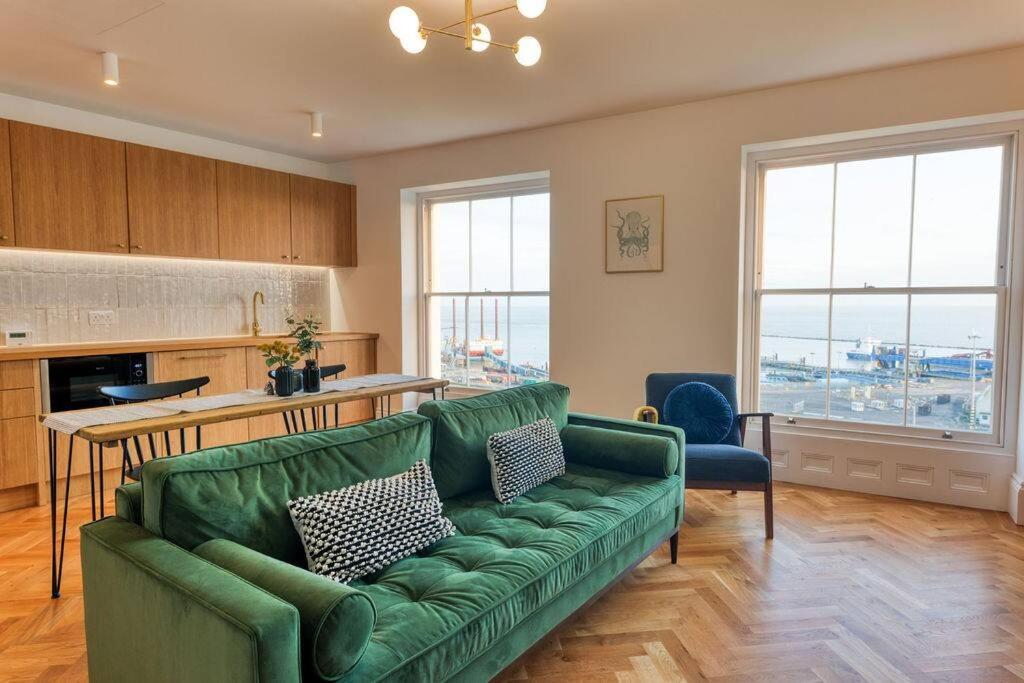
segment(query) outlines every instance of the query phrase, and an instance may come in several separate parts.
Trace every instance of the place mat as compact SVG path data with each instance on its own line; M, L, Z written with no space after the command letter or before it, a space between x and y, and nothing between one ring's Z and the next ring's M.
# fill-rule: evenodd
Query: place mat
M136 404L132 404L52 413L45 418L43 426L65 434L73 434L86 427L127 422L168 416L186 412L191 413L209 410L281 400L282 397L266 394L262 390L254 389L239 392ZM321 394L426 380L430 378L405 375L382 373L321 382L321 391L295 393L294 398Z

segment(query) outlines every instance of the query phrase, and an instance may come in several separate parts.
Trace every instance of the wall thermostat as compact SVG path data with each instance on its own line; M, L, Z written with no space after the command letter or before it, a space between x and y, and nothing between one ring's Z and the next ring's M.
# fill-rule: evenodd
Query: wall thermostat
M32 341L32 334L30 330L13 330L11 331L5 331L4 334L6 346L10 347L31 345Z

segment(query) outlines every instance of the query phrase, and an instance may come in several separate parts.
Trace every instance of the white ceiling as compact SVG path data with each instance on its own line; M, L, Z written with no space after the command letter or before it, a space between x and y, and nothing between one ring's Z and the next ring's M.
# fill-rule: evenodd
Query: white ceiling
M399 0L3 0L0 4L0 90L311 159L334 161L400 149L636 110L780 84L1024 44L1024 0L549 0L548 12L532 22L511 11L488 20L495 40L511 42L523 34L536 35L544 47L543 60L533 68L521 68L507 51L493 48L482 54L467 54L456 39L436 36L419 56L405 54L387 29L387 17ZM457 21L463 9L460 0L400 0L416 9L428 26ZM121 87L101 85L99 51L116 51L121 57ZM325 112L326 138L311 139L307 111ZM496 9L512 0L476 0L477 12Z

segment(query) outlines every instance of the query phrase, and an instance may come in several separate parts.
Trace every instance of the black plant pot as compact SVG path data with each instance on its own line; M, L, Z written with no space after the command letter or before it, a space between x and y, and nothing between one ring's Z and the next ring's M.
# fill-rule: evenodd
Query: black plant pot
M303 391L313 393L320 391L321 385L321 379L319 366L315 359L310 359L305 361L305 366L302 371L303 379Z

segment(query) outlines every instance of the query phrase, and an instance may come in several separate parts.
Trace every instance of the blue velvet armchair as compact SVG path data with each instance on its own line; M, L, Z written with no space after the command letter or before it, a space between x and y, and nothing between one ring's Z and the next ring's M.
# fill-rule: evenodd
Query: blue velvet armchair
M686 433L685 466L686 488L700 489L762 491L764 495L765 534L768 539L773 537L772 470L770 461L771 447L770 419L773 413L739 413L735 377L727 374L708 373L654 373L646 378L646 405L636 410L636 419L648 422L661 422L683 428ZM707 437L698 429L687 429L693 422L665 410L667 400L675 387L694 382L703 383L715 388L727 401L731 409L731 423L723 426L724 438ZM758 417L762 419L763 454L743 447L747 419Z

